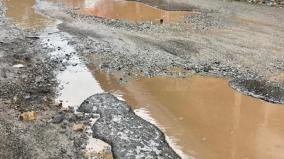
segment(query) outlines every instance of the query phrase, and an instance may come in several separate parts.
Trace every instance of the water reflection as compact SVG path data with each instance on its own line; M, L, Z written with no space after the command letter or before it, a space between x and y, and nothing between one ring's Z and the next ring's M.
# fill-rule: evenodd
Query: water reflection
M190 12L182 11L167 11L152 7L138 2L134 2L119 0L63 0L50 0L55 2L60 3L66 4L75 8L79 6L81 13L88 15L92 15L112 19L119 19L131 21L135 22L144 21L150 21L158 23L162 18L164 22L175 22L183 19L183 17L191 14Z
M183 147L183 152L190 156L203 159L238 159L242 158L257 159L268 159L266 158L280 159L284 158L284 154L282 150L284 147L284 126L280 123L284 123L284 109L283 105L277 105L268 103L251 97L245 96L229 88L226 80L210 77L205 77L195 76L185 79L179 79L160 77L135 81L131 81L125 86L120 86L114 77L105 74L99 71L93 71L94 75L101 85L103 89L112 92L120 92L125 100L135 109L140 108L146 109L164 130L168 136L176 139L177 144ZM88 69L94 69L91 65Z
M4 0L4 3L7 9L6 14L6 16L12 19L16 24L25 29L42 29L51 24L53 21L39 14L37 14L33 8L36 0Z

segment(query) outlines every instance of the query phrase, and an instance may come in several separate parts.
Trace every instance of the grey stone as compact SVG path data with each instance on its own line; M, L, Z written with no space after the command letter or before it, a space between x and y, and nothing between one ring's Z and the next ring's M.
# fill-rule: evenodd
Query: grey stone
M111 94L103 93L105 94L97 94L90 97L81 105L79 110L86 110L84 108L88 107L93 107L94 113L100 114L100 117L97 121L92 127L94 137L102 140L111 145L114 158L159 158L176 159L180 158L168 144L163 133L155 126L136 115L129 107L125 102L119 100Z

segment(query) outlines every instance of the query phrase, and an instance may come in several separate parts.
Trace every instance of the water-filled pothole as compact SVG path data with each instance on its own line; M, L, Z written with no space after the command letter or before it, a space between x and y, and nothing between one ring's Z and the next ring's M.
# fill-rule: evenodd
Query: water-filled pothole
M160 23L161 18L163 22L176 22L183 19L186 16L193 14L193 13L186 11L167 11L152 7L145 4L139 2L120 0L97 0L93 1L85 0L75 0L71 1L67 0L50 0L58 3L62 3L72 7L77 8L82 13L87 15L91 15L100 17L104 17L110 19L118 19L130 21L134 22L138 22L151 21L155 23Z
M5 7L7 8L6 12L6 16L10 18L19 26L25 29L42 29L48 26L54 25L54 21L43 16L37 13L36 12L33 8L35 7L35 1L37 0L4 0Z
M113 76L105 74L99 71L94 71L93 74L96 79L104 90L118 94L130 104L132 108L138 110L142 109L150 114L150 116L155 119L161 129L181 147L182 152L188 156L194 156L198 158L223 159L234 158L251 158L256 159L279 158L284 157L282 151L284 147L284 134L284 127L280 124L284 122L284 109L283 105L272 104L261 100L246 96L240 93L235 91L228 86L228 81L219 78L196 76L183 79L160 77L130 81L127 85L121 86ZM89 66L89 69L95 69Z

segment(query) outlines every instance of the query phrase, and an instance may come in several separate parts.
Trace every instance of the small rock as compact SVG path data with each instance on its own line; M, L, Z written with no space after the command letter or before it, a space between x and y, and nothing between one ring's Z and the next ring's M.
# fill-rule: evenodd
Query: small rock
M91 138L85 148L85 152L84 155L86 158L96 158L111 159L113 158L111 150L111 146L110 145L106 143L101 140L95 139L96 138Z
M51 121L52 123L57 124L61 123L65 118L65 115L63 114L58 114L54 116Z
M71 122L75 122L76 120L76 116L75 115L71 115L68 117L68 121Z
M22 113L19 117L19 119L22 121L32 121L37 119L37 112L33 111L29 112Z
M22 64L17 64L12 66L15 68L19 68L26 67Z
M24 99L30 99L31 98L30 94L26 94L28 95L24 96Z
M85 124L75 124L73 127L73 131L79 132L83 131L85 126L83 125Z

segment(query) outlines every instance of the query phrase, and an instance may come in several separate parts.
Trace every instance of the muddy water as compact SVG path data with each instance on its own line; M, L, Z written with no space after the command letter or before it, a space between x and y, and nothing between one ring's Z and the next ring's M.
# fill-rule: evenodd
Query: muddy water
M276 159L280 159L284 158L283 150L284 146L284 127L282 123L284 122L284 109L283 105L277 105L268 103L257 99L242 95L228 87L228 82L222 79L210 77L192 76L194 77L183 79L179 79L159 77L150 79L144 79L136 81L131 81L125 86L121 87L114 77L105 74L99 71L93 71L95 77L100 83L103 89L120 95L135 109L145 109L164 131L171 138L182 147L182 151L186 154L185 158L192 155L198 159L266 159L271 158ZM94 69L90 65L89 69Z
M156 22L156 23L160 22L160 19L163 19L164 22L175 22L183 19L184 16L192 14L192 13L184 11L167 11L156 8L143 4L144 3L126 1L120 0L93 0L95 1L89 0L71 0L73 1L65 0L50 0L52 1L59 2L74 7L79 7L82 13L87 15L91 15L108 18L111 19L119 19L131 21L135 22L148 21Z
M36 0L5 0L3 1L7 9L6 14L7 17L11 18L11 20L15 22L17 25L26 29L41 29L46 27L47 26L52 25L53 21L41 15L36 13L36 12L33 8Z

